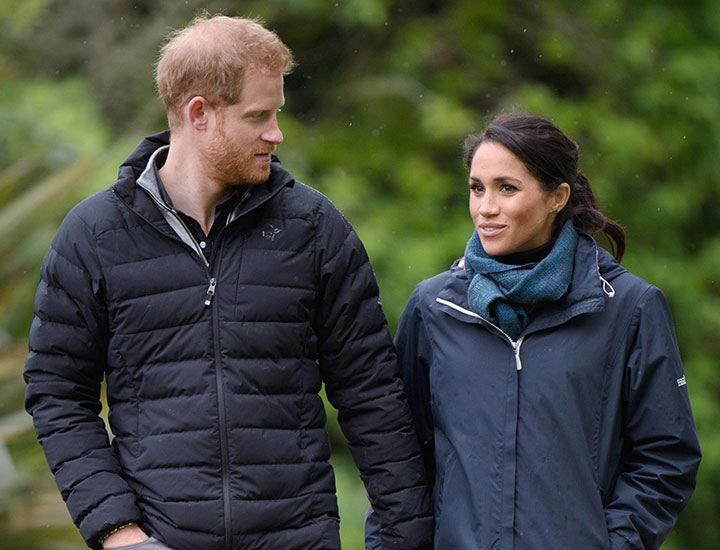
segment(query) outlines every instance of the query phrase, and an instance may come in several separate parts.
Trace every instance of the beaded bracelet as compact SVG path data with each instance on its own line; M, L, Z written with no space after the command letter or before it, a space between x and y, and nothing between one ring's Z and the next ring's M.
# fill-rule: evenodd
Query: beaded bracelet
M102 544L111 536L119 531L132 525L134 525L134 522L130 522L116 527L111 530L107 533L99 540L100 544Z

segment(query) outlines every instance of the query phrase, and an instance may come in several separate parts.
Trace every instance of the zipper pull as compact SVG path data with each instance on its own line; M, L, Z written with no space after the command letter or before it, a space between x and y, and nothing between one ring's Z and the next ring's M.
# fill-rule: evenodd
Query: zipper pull
M520 348L522 344L524 337L523 335L518 341L513 343L513 347L515 356L516 366L517 371L522 371L522 362L520 356Z
M208 288L206 294L204 305L208 308L211 304L215 292L217 280L214 277L210 279L210 283Z

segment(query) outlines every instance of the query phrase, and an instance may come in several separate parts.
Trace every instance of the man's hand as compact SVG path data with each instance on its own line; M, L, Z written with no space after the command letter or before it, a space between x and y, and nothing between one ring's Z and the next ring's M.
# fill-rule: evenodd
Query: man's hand
M108 549L143 542L149 538L137 524L131 524L110 535L103 543L103 548Z

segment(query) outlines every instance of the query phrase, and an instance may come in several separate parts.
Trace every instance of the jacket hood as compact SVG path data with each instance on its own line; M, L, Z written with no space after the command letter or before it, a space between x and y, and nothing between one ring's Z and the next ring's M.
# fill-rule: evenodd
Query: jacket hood
M624 267L622 267L608 251L601 247L597 247L599 255L598 257L599 269L604 278L611 281L623 273L627 271ZM592 237L586 235L587 239Z
M570 287L565 297L566 304L573 304L588 298L609 296L615 295L610 282L626 271L623 267L619 265L607 251L597 245L593 238L589 234L581 233L579 237L578 245L575 254L574 269Z

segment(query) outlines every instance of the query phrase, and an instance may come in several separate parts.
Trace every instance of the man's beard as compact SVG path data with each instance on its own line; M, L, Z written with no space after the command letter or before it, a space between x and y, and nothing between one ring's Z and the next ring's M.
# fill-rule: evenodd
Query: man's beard
M226 185L256 185L266 182L270 175L270 163L260 163L254 154L265 152L275 148L270 145L266 146L264 151L235 149L225 134L224 128L220 126L216 135L212 137L201 157L206 171L212 179Z

